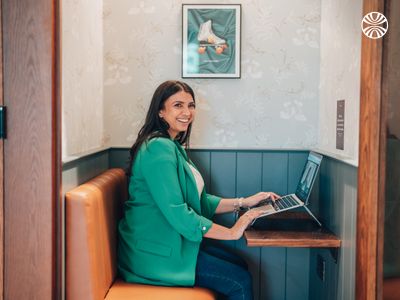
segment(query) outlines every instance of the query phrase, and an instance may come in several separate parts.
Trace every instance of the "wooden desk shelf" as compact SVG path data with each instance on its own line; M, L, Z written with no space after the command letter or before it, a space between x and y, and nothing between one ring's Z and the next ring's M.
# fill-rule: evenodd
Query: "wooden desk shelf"
M288 212L286 213L277 214L257 220L253 227L245 231L245 238L249 247L293 247L324 248L339 248L341 244L340 239L327 229L319 227L314 220L305 213L299 212Z

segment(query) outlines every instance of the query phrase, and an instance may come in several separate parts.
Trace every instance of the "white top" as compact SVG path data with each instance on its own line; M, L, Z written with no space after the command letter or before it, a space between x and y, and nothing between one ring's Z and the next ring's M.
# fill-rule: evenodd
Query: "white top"
M202 176L198 170L189 163L188 164L191 170L195 180L199 196L199 198L201 198L201 194L204 187L204 181L202 177Z

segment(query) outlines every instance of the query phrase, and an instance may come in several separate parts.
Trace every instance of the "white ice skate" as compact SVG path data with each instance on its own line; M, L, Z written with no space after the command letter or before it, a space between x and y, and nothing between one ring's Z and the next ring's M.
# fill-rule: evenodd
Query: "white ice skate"
M226 40L223 39L214 34L214 33L212 29L212 22L213 21L209 20L200 25L199 32L197 38L199 42L199 47L198 52L201 54L205 53L207 47L214 47L217 54L221 54L227 47Z

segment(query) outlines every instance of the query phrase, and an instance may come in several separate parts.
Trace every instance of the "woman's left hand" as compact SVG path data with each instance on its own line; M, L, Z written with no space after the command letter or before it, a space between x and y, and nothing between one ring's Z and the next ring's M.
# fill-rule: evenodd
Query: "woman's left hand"
M270 199L274 201L279 198L280 198L280 196L273 192L260 192L258 193L243 199L243 205L248 207L252 207L256 205L263 200L268 199Z

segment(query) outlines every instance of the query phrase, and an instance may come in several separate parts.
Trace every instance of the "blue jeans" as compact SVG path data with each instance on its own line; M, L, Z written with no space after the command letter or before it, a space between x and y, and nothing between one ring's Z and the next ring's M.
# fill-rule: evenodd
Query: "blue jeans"
M251 275L247 269L247 264L243 259L236 255L220 248L209 246L201 248L198 255L195 280L195 286L198 286L207 288L217 292L225 299L230 300L253 300L252 280Z

